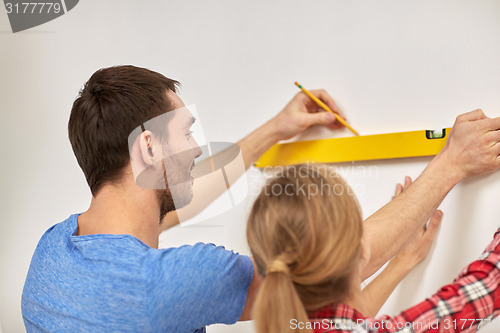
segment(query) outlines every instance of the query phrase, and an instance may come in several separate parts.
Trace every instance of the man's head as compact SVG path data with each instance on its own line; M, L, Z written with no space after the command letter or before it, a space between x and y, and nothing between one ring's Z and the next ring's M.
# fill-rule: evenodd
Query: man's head
M98 70L92 75L73 104L68 126L69 138L77 160L84 173L92 193L95 197L104 184L119 183L130 160L128 139L131 132L148 121L167 112L184 107L182 101L176 94L179 83L156 72L133 66L117 66ZM172 134L169 127L164 133L148 133L161 137L163 142L169 142L166 149L174 149L177 139L176 126L171 124ZM165 168L173 168L176 161L165 160ZM171 195L168 186L163 193L163 197ZM183 167L186 163L178 163L178 167ZM191 166L192 160L187 167L188 171Z
M134 130L129 137L129 145L131 165L136 183L139 187L149 189L156 189L160 204L160 213L161 217L169 211L183 207L192 200L192 187L194 179L191 174L196 156L200 156L201 151L191 129L195 119L189 107L185 107L180 98L174 92L167 92L167 96L177 108L154 118Z

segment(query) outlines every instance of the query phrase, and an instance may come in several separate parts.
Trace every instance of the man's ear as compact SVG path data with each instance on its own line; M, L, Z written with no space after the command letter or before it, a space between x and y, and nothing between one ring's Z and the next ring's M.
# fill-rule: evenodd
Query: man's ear
M155 149L153 144L154 140L154 135L151 131L147 130L142 132L139 136L138 141L139 139L140 155L144 163L149 166L153 164L156 160L155 157L156 149Z

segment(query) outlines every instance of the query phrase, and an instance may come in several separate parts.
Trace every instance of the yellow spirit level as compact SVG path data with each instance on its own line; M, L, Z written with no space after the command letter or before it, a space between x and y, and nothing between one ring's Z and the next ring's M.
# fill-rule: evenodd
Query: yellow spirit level
M303 163L335 163L372 160L404 158L437 155L445 144L451 128L446 128L441 131L436 132L429 130L424 130L373 135L360 136L282 143L277 144L272 147L256 162L255 166L259 168L288 165Z

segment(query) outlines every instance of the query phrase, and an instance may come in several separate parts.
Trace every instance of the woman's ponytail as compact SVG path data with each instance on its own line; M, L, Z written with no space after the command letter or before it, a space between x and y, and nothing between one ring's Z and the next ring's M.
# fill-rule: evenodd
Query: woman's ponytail
M308 317L305 309L293 284L288 267L283 261L275 260L268 265L266 275L263 280L255 303L253 315L256 325L257 332L262 333L282 333L287 332L307 333L312 332L305 328L308 322Z

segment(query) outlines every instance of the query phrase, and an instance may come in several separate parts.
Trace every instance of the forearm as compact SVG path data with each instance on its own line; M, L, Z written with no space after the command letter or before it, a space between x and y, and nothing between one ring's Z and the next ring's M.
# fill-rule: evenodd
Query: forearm
M237 143L243 161L239 160L234 160L230 163L225 165L224 169L228 183L221 185L219 179L221 178L211 178L205 177L202 182L196 180L193 186L193 198L190 204L182 208L168 213L163 220L160 226L160 232L178 224L198 214L212 202L229 188L263 153L280 140L280 134L275 126L273 121L269 121L255 130ZM235 150L233 146L213 156L212 162L208 159L198 162L195 168L208 169L213 161L223 160L227 160L224 155L233 155L228 151Z
M364 224L366 238L370 244L371 252L371 261L362 273L362 279L367 278L375 272L386 262L399 252L409 239L426 223L450 190L460 181L463 177L452 169L453 161L448 160L448 157L444 151L434 158L423 172L410 187L367 219Z
M411 263L401 261L396 256L388 265L374 280L363 289L364 307L365 312L364 315L368 317L375 317L383 305L400 282L411 270L413 266Z
M248 135L237 143L241 150L245 165L245 169L247 169L254 163L269 149L280 140L282 136L279 132L275 125L275 121L271 120L266 123Z

